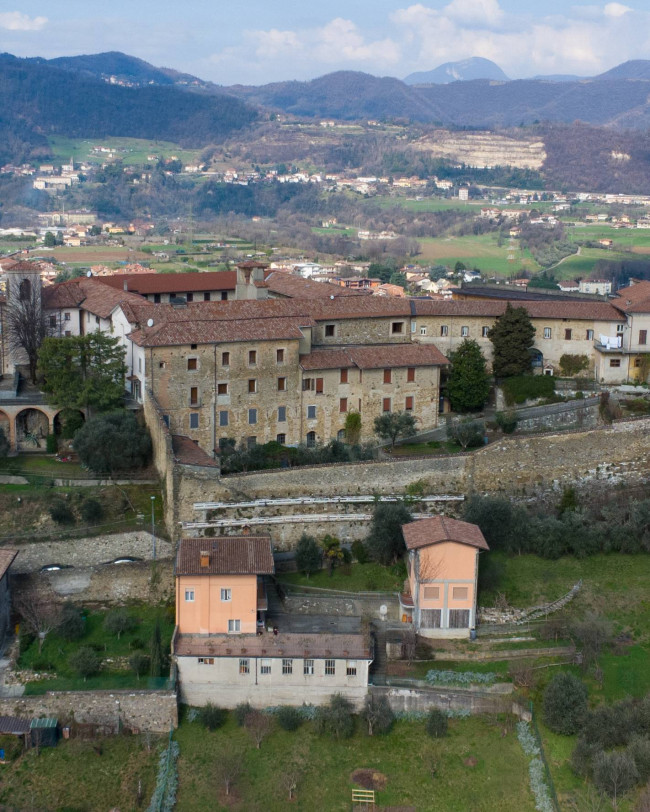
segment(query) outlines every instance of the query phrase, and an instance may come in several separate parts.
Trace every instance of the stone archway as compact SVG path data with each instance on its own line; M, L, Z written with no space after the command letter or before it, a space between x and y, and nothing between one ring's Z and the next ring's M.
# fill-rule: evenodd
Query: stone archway
M46 447L46 439L50 429L50 421L47 414L39 409L33 408L25 408L16 415L15 421L16 445L18 450L25 451L42 449Z
M54 416L53 423L53 433L64 440L71 440L78 429L82 426L85 421L85 414L80 410L73 409L69 410L61 410Z

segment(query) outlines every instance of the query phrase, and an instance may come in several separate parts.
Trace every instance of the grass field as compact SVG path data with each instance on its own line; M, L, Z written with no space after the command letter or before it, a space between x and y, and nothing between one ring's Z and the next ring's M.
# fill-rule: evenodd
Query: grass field
M527 762L513 732L502 735L502 727L494 720L476 717L465 720L450 720L449 737L436 743L427 738L422 722L397 722L389 735L368 737L357 721L357 731L353 738L341 741L315 736L309 722L293 733L276 729L257 751L244 729L237 727L231 718L222 729L209 733L198 722L183 722L175 737L180 742L178 812L202 812L207 809L282 812L287 808L288 796L281 784L284 767L295 758L304 759L305 767L298 784L296 799L290 806L305 812L336 812L350 809L352 783L350 777L354 770L364 768L380 771L386 779L385 788L377 792L378 805L412 806L420 812L437 808L446 812L532 812L534 806L528 786ZM216 775L220 753L234 750L242 753L245 770L234 786L230 799L226 799ZM434 778L428 768L432 754L438 767Z
M492 234L476 236L427 238L418 240L421 247L419 261L436 262L453 267L457 261L461 261L469 268L478 268L487 275L493 274L509 276L516 273L523 268L533 272L541 269L529 252L520 250L518 241L514 243L515 251L509 251L509 240L504 240L502 245L498 246L496 235ZM509 259L509 255L515 258Z
M76 139L59 136L49 137L49 144L54 156L54 164L66 163L72 156L76 162L87 162L101 164L109 160L106 153L93 152L93 148L102 146L111 148L117 151L117 159L122 161L126 165L140 165L153 162L148 160L148 156L155 155L165 159L175 156L181 160L183 164L195 162L200 154L201 150L186 150L170 142L120 137L108 137L99 139Z
M134 810L141 806L145 808L154 792L159 751L157 744L148 750L142 736L119 736L92 740L73 739L60 741L56 748L31 749L15 760L2 765L2 782L0 786L0 803L4 810L68 810L74 812L104 812L108 809ZM139 784L143 803L138 804L138 788Z
M360 564L356 563L335 568L331 577L327 570L322 570L310 576L306 576L300 573L282 573L278 575L278 579L291 584L352 592L367 591L394 591L401 590L406 574L404 565L400 564L387 568L371 562L366 564Z
M70 265L80 265L124 263L147 261L152 258L146 253L119 246L98 246L66 247L66 246L51 248L40 246L29 253L32 258L41 256L54 257L57 261Z

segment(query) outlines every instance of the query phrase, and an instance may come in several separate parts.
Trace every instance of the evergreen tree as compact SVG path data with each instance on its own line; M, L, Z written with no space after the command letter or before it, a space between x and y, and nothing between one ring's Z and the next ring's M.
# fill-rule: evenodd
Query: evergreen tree
M447 383L447 390L453 410L462 412L480 410L488 398L490 386L485 359L477 342L466 338L451 356L451 369Z
M74 440L75 449L84 465L98 473L112 473L140 468L148 464L152 448L150 435L146 428L140 425L133 414L125 411L101 415L89 419L76 434Z
M379 502L375 505L367 542L368 549L372 557L381 564L388 565L397 561L404 553L406 549L401 529L403 525L412 521L412 517L404 502Z
M303 533L300 538L296 547L295 556L295 560L298 571L308 576L320 570L322 561L322 551L317 542L313 537Z
M156 620L151 640L150 659L150 673L152 677L161 677L163 669L163 657L161 633L160 624L159 620Z
M493 345L493 370L495 377L500 378L529 374L532 369L532 360L530 349L533 345L535 329L531 322L529 314L524 307L514 308L509 302L503 315L499 317L493 327L489 330L488 335Z

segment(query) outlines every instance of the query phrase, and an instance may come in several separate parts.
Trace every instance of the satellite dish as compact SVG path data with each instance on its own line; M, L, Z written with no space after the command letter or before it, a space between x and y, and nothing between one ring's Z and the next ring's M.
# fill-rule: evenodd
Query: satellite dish
M92 271L90 270L88 270L86 274L87 277L90 278L92 277Z
M149 327L153 327L154 323L154 321L151 317L149 320L148 318L147 325Z

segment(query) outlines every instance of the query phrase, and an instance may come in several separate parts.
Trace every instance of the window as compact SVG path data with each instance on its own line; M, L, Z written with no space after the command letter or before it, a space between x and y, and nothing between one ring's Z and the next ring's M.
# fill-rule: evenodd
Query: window
M265 674L271 674L271 659L267 658L262 658L261 660L260 673L264 675Z
M228 383L218 383L217 386L217 392L218 396L224 396L228 395Z
M469 628L469 623L470 609L465 609L463 610L449 610L449 628Z
M228 299L228 292L226 291L221 291L221 293L220 297L221 301L227 301Z
M228 619L228 633L236 633L240 632L240 628L241 622L239 619Z
M248 363L251 367L252 366L256 365L257 361L257 353L255 350L251 350L248 354Z
M392 373L391 369L384 369L383 374L383 383L386 384L390 384L392 381Z
M277 349L276 352L276 364L280 364L284 363L285 357L285 350L283 349Z
M543 333L544 340L545 339L551 339L552 335L552 331L550 327L545 327Z
M333 324L326 324L325 327L325 336L328 337L334 337L335 335L335 325Z
M199 413L193 412L195 413L190 413L190 429L198 429L199 427Z
M621 365L621 360L619 359L610 359L610 361L609 366L613 368L619 368Z
M405 411L413 411L414 407L414 397L412 396L407 396L405 399Z
M193 350L197 349L197 345L196 343L192 343L190 346L192 350Z
M446 325L441 325L440 330L440 337L444 337L448 336L448 326Z
M415 321L411 321L410 327L410 331L411 333L415 333L417 329L417 324Z
M307 419L316 419L316 408L318 408L314 405L309 405L311 406L307 406Z
M190 387L190 406L198 406L199 400L198 387Z
M249 436L246 441L247 449L250 450L256 447L257 443L257 437L255 436Z
M99 317L97 316L95 316L95 324L99 325L100 321Z
M427 327L425 326L421 326L419 331L421 336L426 336L427 334Z
M314 675L314 659L305 659L303 666L303 675L308 676Z
M647 343L647 330L640 330L639 333L639 345L646 345Z
M391 333L394 334L403 334L404 330L404 323L402 322L393 322L391 325Z
M71 315L69 312L65 312L67 313L64 313L64 321L70 321L71 319Z
M212 657L199 657L198 660L198 664L201 665L201 664L206 665L214 665L214 658Z
M282 675L291 675L293 672L293 659L282 659Z
M223 352L221 356L221 364L226 367L229 366L230 362L230 352Z
M66 330L64 333L65 337L69 337L71 336L71 332L70 330Z
M276 435L276 442L280 444L281 445L285 445L286 443L286 434L282 433Z
M240 658L239 663L239 675L246 675L250 674L250 660L247 658Z
M221 588L220 593L221 597L221 601L227 602L231 601L231 589L229 588Z
M467 326L462 326L461 329L461 337L468 337L469 335L469 327Z
M302 382L302 391L308 391L313 390L314 386L313 379L309 378L305 378Z
M278 408L278 416L277 418L278 422L286 422L286 406L281 406L279 407Z
M161 295L159 294L154 294L154 303L160 303L161 301Z
M324 379L322 378L316 378L315 381L316 386L315 387L316 394L323 394L324 390Z
M436 586L423 586L423 596L425 600L435 600L439 599L440 595L440 587Z
M203 300L206 301L210 301L210 292L204 292L203 296Z
M198 366L198 359L194 357L195 358L188 358L187 361L187 367L188 371L193 371L197 370Z
M347 412L348 404L348 399L346 398L340 398L339 405L339 413L343 413Z
M228 411L219 411L219 426L222 427L227 427L229 423L228 415Z
M441 609L420 609L420 626L424 628L435 629L441 627Z
M348 369L346 368L341 368L340 371L340 384L347 384L348 382Z
M389 398L383 398L382 406L383 412L390 412L391 410L391 399Z
M456 600L463 600L467 599L468 595L468 587L452 587L452 598Z
M325 659L325 675L335 675L335 659Z
M412 368L407 368L407 382L415 382L415 368L411 367Z
M482 326L481 331L481 335L483 338L487 338L489 333L490 328L487 326Z
M195 592L193 588L187 588L189 589L185 589L185 601L188 602L194 602L195 598Z
M586 340L591 341L594 339L594 332L591 328L586 331Z
M642 359L640 358L635 358L634 361L634 367L636 368L640 368L642 365Z
M567 341L572 339L572 330L568 328L564 330L565 334L564 337Z
M257 380L255 379L249 379L248 382L248 392L252 394L257 392Z
M306 438L306 443L307 447L315 447L316 443L316 433L313 431L311 431L307 433Z
M257 422L257 410L256 408L252 408L248 410L248 421L249 425L255 425Z
M163 415L163 421L165 424L168 429L170 424L169 415Z
M54 329L57 325L57 320L55 315L50 315L49 320L49 326Z
M346 430L344 429L339 429L337 433L337 438L338 442L345 443L346 439Z
M187 294L186 292L186 300L189 304L189 302L193 302L194 299L193 294L192 292L188 292Z
M286 377L279 377L277 380L277 385L278 391L286 391L286 384L287 380Z

